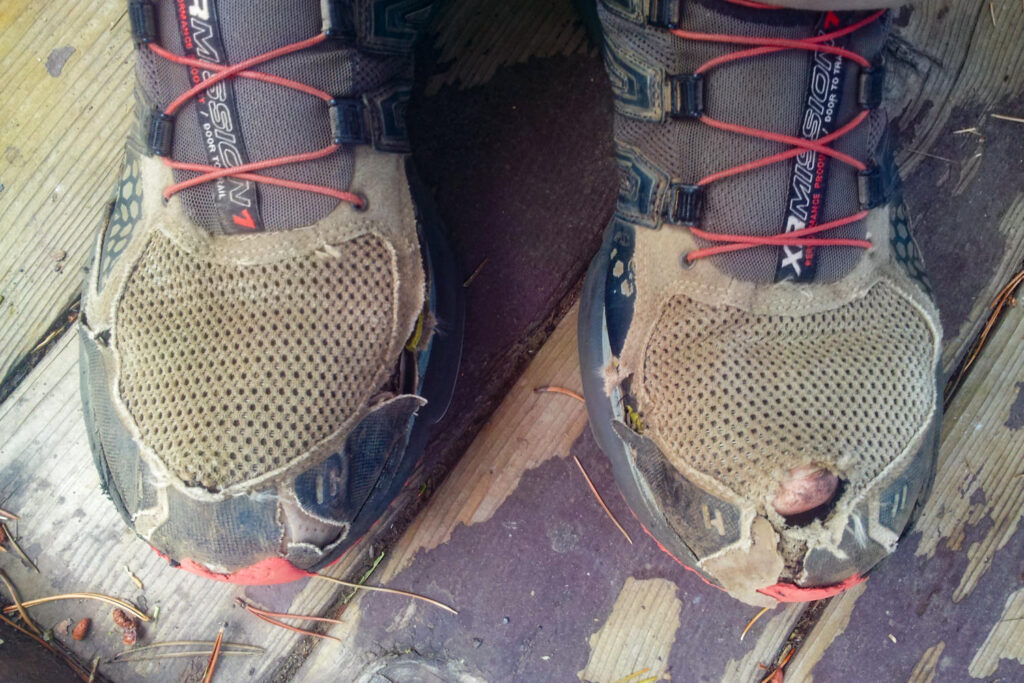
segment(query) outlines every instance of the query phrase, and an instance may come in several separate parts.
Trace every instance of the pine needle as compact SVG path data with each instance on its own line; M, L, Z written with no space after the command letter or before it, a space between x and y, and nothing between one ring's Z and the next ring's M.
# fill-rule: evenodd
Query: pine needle
M364 574L357 583L362 586L376 570L379 565L385 556L385 552L382 552L374 561L369 569ZM342 604L347 605L356 594L358 590L354 590L344 598ZM424 487L427 485L424 482Z
M4 509L0 507L0 517L4 517L10 520L19 520L20 518L19 516Z
M20 615L28 627L38 635L42 635L42 631L35 622L31 619L26 611L26 605L20 599L16 589L4 571L0 570L0 579L6 587L11 596L14 605L4 608L3 612L10 612L17 611Z
M761 610L751 619L743 630L740 637L740 641L743 641L745 636L759 618L763 616L769 609L769 607L765 607Z
M215 641L180 640L178 641L166 641L133 648L114 655L106 662L111 663L144 661L173 658L208 656L212 654ZM242 643L222 642L220 656L234 655L255 656L265 653L265 649L258 646ZM168 652L152 651L175 647L194 647L205 646L210 649L188 651Z
M768 676L763 679L760 683L769 683L778 673L782 672L784 668L788 663L795 653L796 649L797 648L791 647L788 652L776 668L771 671Z
M277 619L267 616L255 611L247 610L261 620L274 626L290 631L317 638L333 640L340 643L340 639L330 635L309 630L287 624Z
M625 537L630 544L633 544L631 537L614 516L597 490L590 477L577 456L573 454L573 459L583 475L591 491L605 512L608 517L616 527Z
M46 603L63 600L84 599L89 599L101 601L121 608L133 614L142 621L146 622L151 621L149 617L131 604L123 600L102 594L90 593L68 593L53 596L49 596L30 600L23 602L22 605L27 608ZM13 611L14 607L10 606L3 609L4 613L9 613Z
M489 257L485 257L480 263L474 270L470 276L463 282L462 287L467 289L478 276L489 259Z
M990 304L991 312L985 325L972 346L965 360L952 378L948 381L944 390L944 406L948 408L953 396L965 378L969 370L973 365L1006 307L1014 305L1014 299L1013 294L1017 287L1024 283L1024 269L1022 269L1003 287Z
M18 543L9 529L4 523L0 523L0 529L2 529L11 545L22 560L38 573L42 573L35 564L27 555Z
M207 657L212 654L213 650L211 649L192 651L172 652L154 653L149 655L136 657L122 656L116 656L105 661L107 664L118 663L125 663L184 658L203 657ZM263 653L263 651L257 651L229 649L225 644L220 651L220 656L257 656Z
M1024 123L1024 118L1005 115L999 114L991 114L991 117L997 119L1002 120L1019 123Z
M128 576L139 589L140 590L144 590L144 584L138 576L134 574L128 565L124 565L124 569Z
M403 590L376 586L370 586L346 581L322 574L316 573L312 573L313 578L320 578L341 585L361 590L386 593L404 596L423 601L457 616L458 611L441 602L425 596Z
M555 393L571 397L581 402L585 402L584 397L579 393L566 388L555 386L539 386L534 389L534 393Z
M59 650L39 636L31 632L15 622L0 614L0 622L1 622L31 638L44 648L59 657L84 681L89 681L89 674L73 659L67 656L63 651Z
M209 660L202 679L202 683L211 683L215 669L221 650L224 632L224 626L221 626L216 637Z
M344 622L340 620L331 618L308 615L277 612L262 609L255 606L241 598L236 598L235 603L252 613L282 619L294 619L333 623L336 624L343 624Z
M636 676L640 676L649 672L651 667L646 667L646 668L633 672L621 678L617 679L614 683L626 683Z

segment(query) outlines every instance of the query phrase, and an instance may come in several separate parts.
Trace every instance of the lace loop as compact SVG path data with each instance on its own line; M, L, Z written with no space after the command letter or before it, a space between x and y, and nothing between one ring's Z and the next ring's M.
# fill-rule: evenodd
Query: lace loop
M885 10L881 10L847 26L813 37L802 39L768 38L694 32L671 28L671 33L683 39L746 46L751 46L706 61L694 71L694 75L701 75L716 67L740 60L787 50L801 50L834 54L855 62L868 74L877 69L863 56L849 49L827 44L867 26L885 15ZM716 181L790 159L810 151L829 157L854 168L862 175L870 170L867 164L829 145L854 130L866 120L871 111L865 107L855 117L835 131L816 140L811 140L718 120L704 113L692 119L719 130L787 145L788 150L715 172L697 181L696 186L703 188ZM684 258L687 264L714 255L762 246L793 246L798 247L839 246L869 249L873 244L867 240L815 237L810 236L862 220L869 214L866 209L854 215L792 231L764 237L707 232L696 227L689 227L692 235L718 245L689 252ZM733 3L760 9L775 9L755 2L728 0Z
M320 99L329 105L335 100L331 94L302 82L250 69L282 56L313 47L329 39L325 33L313 37L283 46L231 65L216 64L190 57L175 54L152 42L145 44L154 54L173 63L209 71L212 75L194 85L171 102L162 113L161 119L171 120L182 107L217 83L232 77L248 78L291 89ZM282 179L253 172L323 158L339 150L342 145L333 142L320 150L284 156L223 168L215 166L175 161L167 155L162 156L164 164L173 169L199 173L196 177L168 186L163 193L165 201L181 191L225 177L233 177L253 182L272 185L329 196L362 208L365 202L359 195L324 186Z

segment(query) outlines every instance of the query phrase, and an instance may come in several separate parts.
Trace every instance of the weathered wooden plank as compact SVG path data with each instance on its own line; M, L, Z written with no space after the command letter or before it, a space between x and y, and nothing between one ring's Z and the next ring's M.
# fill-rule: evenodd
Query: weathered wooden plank
M958 2L932 1L916 3L900 12L896 34L901 40L887 63L894 76L891 93L901 103L894 108L902 144L898 154L913 222L912 228L926 258L941 312L947 343L942 364L948 376L988 316L985 310L994 292L1016 271L1024 256L1024 231L1019 230L1022 194L1019 179L1024 173L1019 141L1024 127L1019 123L991 118L992 112L1024 117L1024 50L1020 50L1020 38L1024 31L1024 7L1020 3L982 0L966 0Z
M81 269L109 199L122 154L131 108L131 45L126 26L124 2L113 0L89 3L6 0L0 10L0 71L5 75L4 95L0 100L0 215L0 379L38 342L55 318L72 300L81 283Z
M523 531L502 525L535 521L543 511L558 511L562 516L550 527L530 531L552 546L586 542L599 537L602 551L588 556L595 568L607 563L618 567L600 574L603 583L583 593L605 606L593 622L556 633L575 639L572 648L544 655L544 641L523 631L500 642L520 649L535 659L573 655L580 663L560 669L574 676L594 662L607 664L606 672L630 660L607 657L603 649L592 652L588 640L610 622L620 634L642 626L644 614L634 615L635 622L611 620L615 600L629 582L669 581L678 587L675 599L681 603L680 618L683 624L669 653L667 668L681 676L696 669L679 667L679 662L694 660L702 654L706 660L698 667L704 679L743 680L759 673L758 662L768 663L782 646L800 611L796 607L764 616L741 645L736 639L752 613L725 606L732 601L717 603L714 594L687 575L673 575L656 551L626 551L612 529L610 538L593 535L607 524L583 488L565 497L579 507L548 508L536 503L536 515L523 513L524 500L537 493L553 495L543 479L560 478L568 491L570 483L580 484L573 464L563 458L570 448L550 445L543 457L511 467L512 443L494 436L498 424L505 424L509 434L520 434L538 420L545 428L530 438L541 443L556 438L574 442L572 430L566 428L568 404L552 409L553 401L569 401L561 397L517 395L516 401L533 401L522 414L511 407L499 418L497 414L463 462L479 468L461 480L469 493L444 486L432 499L431 506L390 553L382 571L373 578L444 597L445 591L467 596L470 603L466 618L494 616L479 603L481 595L470 590L456 590L456 582L468 579L452 572L475 574L522 588L516 576L505 577L498 564L477 561L475 555L465 555L457 566L451 554L470 551L485 554L503 551L502 545L488 545L484 536L497 525L509 534L509 548L535 548L519 545ZM998 2L994 5L998 22L991 32L986 26L988 6L984 1L957 4L929 3L912 13L902 33L932 59L911 56L915 70L903 70L907 103L899 123L909 142L903 154L908 196L916 214L915 228L931 268L949 336L945 361L948 370L975 332L991 292L1020 260L1024 231L1020 229L1022 205L1014 183L996 182L1008 172L1008 160L1014 159L1014 146L999 142L1019 124L994 121L982 115L999 105L1005 113L1018 114L1014 93L1020 93L1022 73L1017 52L1008 49L1021 34L1014 3ZM144 581L150 602L162 604L161 619L151 634L155 638L212 637L220 620L230 619L229 638L273 645L270 652L256 664L224 660L224 677L242 676L252 667L254 677L288 676L296 670L309 644L277 633L261 623L249 624L247 616L229 608L232 596L242 593L273 608L310 612L321 611L339 595L330 585L313 582L274 589L234 589L200 581L168 569L124 530L107 503L98 497L80 423L73 379L74 345L67 337L0 412L0 438L11 444L0 452L0 466L4 474L0 495L12 494L8 506L19 502L20 490L32 501L59 501L51 513L22 524L19 530L25 539L47 538L47 551L30 547L31 554L44 558L46 577L34 579L17 567L12 570L19 584L43 594L71 586L134 595L135 588L117 562L127 563ZM445 114L433 114L425 107L426 117L412 124L427 147L425 174L439 184L442 213L455 219L458 240L470 267L490 258L470 293L479 300L478 308L511 288L532 296L530 307L550 307L562 296L542 287L533 288L531 279L509 280L517 268L550 275L546 270L566 267L558 262L539 262L537 257L550 252L589 222L592 228L580 240L593 239L603 222L596 216L574 216L580 225L568 225L551 244L539 241L552 232L550 216L559 214L556 206L528 213L510 199L522 194L524 203L546 202L548 197L514 181L501 194L493 190L497 177L480 177L480 165L497 159L496 165L526 164L514 170L524 178L554 171L520 155L504 155L499 128L480 137L497 142L478 154L476 167L462 158L450 161L453 136L433 136L428 126L444 124ZM57 247L68 252L62 274L47 269L41 242L16 242L11 228L18 228L26 217L44 216L47 226L64 225L81 237L82 250L90 239L96 220L75 223L70 213L94 210L98 217L119 155L128 109L106 113L107 125L121 131L100 144L91 127L96 121L87 109L78 113L76 135L95 140L80 153L90 158L74 161L70 167L43 156L50 172L30 176L19 193L10 193L9 172L25 169L0 167L0 181L9 185L0 195L0 248L12 244L22 257L38 258L40 264L8 281L8 248L0 249L0 295L27 293L31 297L50 297L45 305L30 304L20 330L44 329L76 289L78 276L67 282L63 299L53 283L75 270L73 253L62 241ZM487 23L489 10L507 3L481 2L449 3L437 45L449 70L433 75L428 83L436 89L446 83L479 84L492 77L501 66L519 62L528 55L576 53L580 48L581 28L573 22L566 23L569 3L551 3L532 17L547 17L533 25L525 8L506 15L488 41L478 40ZM297 674L303 680L337 679L338 671L355 672L384 646L367 639L384 631L382 624L394 627L390 644L435 645L425 634L447 628L441 619L430 621L429 609L401 601L373 598L346 612L346 624L334 633L353 639L353 647L326 643L313 647L314 656ZM18 50L32 50L25 37L40 21L62 26L78 15L64 10L67 3L11 2L0 8L0 55L7 74L35 69L33 78L11 78L26 102L33 103L31 90L39 83L64 85L64 80L94 47L54 38L51 47L76 46L58 78L46 75L43 53L35 52L36 64L18 62ZM1016 632L1010 630L1016 603L1002 597L992 606L991 617L1006 611L1002 626L986 624L983 631L989 645L979 651L974 671L985 670L1001 658ZM832 626L831 637L825 631L814 631L804 648L809 654L815 641L821 653L829 653L826 640L840 632L843 619L850 620L850 631L856 631L858 622L851 603L833 602L820 624ZM46 183L71 169L87 166L109 152L102 172L77 176L71 185L75 199L46 203L53 195ZM493 642L473 646L472 634L482 627L480 620L457 621L460 630L448 631L450 638L468 641L448 651L469 653L469 660L486 661L495 654ZM913 664L913 674L923 680L937 671L941 660L952 650L942 641L923 642ZM539 593L554 601L565 600L560 609L569 610L575 597L558 594L549 583L562 577L567 567L554 563L539 568L525 567L539 584ZM476 381L483 382L494 369L495 360L514 358L505 347L492 344L468 364ZM113 37L121 36L122 48L112 48L118 41L102 35L101 26L86 26L110 51L110 63L128 73L126 29L121 24L113 27ZM166 680L183 676L189 667L180 661L169 666L113 669L119 680L132 680L160 673ZM593 444L583 439L572 450L591 466L601 490L613 491L607 472L603 472ZM19 123L19 129L38 136L44 128L36 116L15 107L10 114L30 123ZM80 645L82 655L116 650L116 635L108 633L90 649ZM460 399L460 411L476 408L494 398L474 391ZM485 322L480 325L498 330L480 331L476 339L489 343L489 333L511 342L504 325ZM472 230L497 213L510 236L505 240L498 229ZM479 469L490 452L505 453L505 467ZM334 572L346 574L367 555L361 548ZM575 245L572 260L577 271L585 263L587 249ZM955 130L976 125L987 139L981 144L973 133L953 135ZM208 613L184 617L180 614L196 604L212 606ZM127 101L127 88L112 83L110 99ZM524 126L556 125L555 121L524 115ZM541 377L531 374L537 384L558 383L558 372ZM805 672L810 655L791 664L790 672ZM479 131L480 120L466 121L463 111L458 126ZM7 108L15 98L0 101L0 120L9 120ZM99 16L117 3L107 2L91 10L91 17ZM608 501L621 518L625 510L612 492ZM52 107L42 119L59 128L60 122ZM9 164L10 145L0 130L5 164ZM531 318L515 328L520 335L537 322ZM22 308L12 311L5 300L0 309L12 316L23 314ZM40 334L29 332L24 347L31 348ZM66 567L60 558L81 558L75 567ZM603 181L603 176L583 184L592 191ZM502 265L500 252L520 250ZM60 610L39 613L54 623ZM716 621L702 618L711 602ZM8 462L18 464L12 471L11 486L7 486ZM588 64L600 71L595 53L590 52ZM95 193L80 184L93 177ZM592 566L573 565L582 577ZM643 569L631 555L637 555L651 566ZM51 65L54 71L66 51L57 54ZM512 315L518 325L520 316L530 317L525 309ZM466 419L466 412L460 412L450 425ZM57 89L52 87L47 102L55 101ZM595 648L611 641L596 637ZM985 553L980 553L978 567L984 568ZM532 562L532 554L518 558L520 562ZM454 209L469 200L470 210ZM521 67L516 73L524 79L530 77ZM18 162L36 168L41 161ZM1012 547L998 552L997 559L1012 551ZM701 643L716 643L703 653ZM585 196L575 203L581 207L588 203ZM87 528L93 539L80 539ZM547 72L535 70L532 77L540 77ZM869 582L869 595L879 581ZM471 16L458 30L459 19ZM453 96L450 86L445 91L445 99ZM553 620L564 630L571 625ZM504 596L496 589L495 602ZM606 148L609 142L605 136L600 143ZM663 622L671 624L670 611ZM615 188L610 182L608 198ZM522 37L537 37L531 43ZM555 415L554 423L543 422ZM51 150L68 151L54 145Z
M73 591L106 593L132 600L152 614L159 605L159 621L144 625L145 640L212 639L222 623L229 622L228 639L268 646L268 654L255 664L257 672L269 670L284 657L297 640L292 634L280 634L231 606L234 595L248 594L259 600L287 606L298 589L271 589L255 592L191 576L173 569L126 529L110 503L101 493L98 477L91 461L78 394L78 354L76 332L67 332L56 348L0 409L0 497L4 507L22 516L15 528L23 547L42 572L34 573L7 553L0 560L25 599ZM97 656L108 657L124 648L112 625L109 607L75 602L33 607L33 616L47 628L66 618L92 617L95 625L88 640L68 643L86 662ZM100 669L117 680L173 680L191 667L188 663L172 660L173 664L161 663L103 665ZM243 659L231 658L223 663L225 675L240 676L254 665ZM144 584L140 591L125 570L126 565Z

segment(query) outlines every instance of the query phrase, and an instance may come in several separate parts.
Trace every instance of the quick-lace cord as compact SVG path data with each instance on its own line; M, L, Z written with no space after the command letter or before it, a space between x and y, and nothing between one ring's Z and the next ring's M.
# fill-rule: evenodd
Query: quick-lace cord
M251 68L285 55L315 46L328 38L322 33L314 37L283 46L231 65L223 65L175 54L154 43L147 43L148 48L156 55L174 63L211 71L212 75L194 85L171 102L164 110L165 115L172 116L193 98L204 92L217 83L232 77L244 77L292 89L331 103L334 99L332 95L315 87L291 79L251 70ZM340 149L340 144L333 143L319 150L278 157L225 168L202 164L181 162L165 157L163 163L173 169L200 173L196 177L168 186L162 194L168 200L175 194L189 188L229 176L245 180L330 196L362 208L365 202L359 195L320 185L287 180L259 174L253 172L286 165L319 159L334 153Z
M695 70L694 74L702 74L718 66L744 59L794 49L834 54L850 60L865 68L870 68L870 62L861 55L845 48L824 44L863 28L884 16L885 10L881 10L836 31L804 39L763 38L722 34L710 34L674 29L670 32L681 38L699 41L754 46L747 49L738 50L706 61ZM854 130L868 118L869 110L862 110L855 117L835 131L816 140L810 140L718 120L702 113L696 120L716 129L789 145L789 150L715 172L697 181L697 185L703 187L716 181L790 159L810 151L830 157L859 171L865 171L868 167L863 162L828 145ZM695 227L689 228L693 235L706 241L726 243L692 251L684 257L687 263L714 255L761 246L843 246L867 249L874 245L868 240L833 238L813 238L812 235L860 221L869 214L863 210L850 216L809 227L765 237L707 232ZM734 4L757 7L760 3L737 0L728 0ZM778 9L763 5L760 9Z

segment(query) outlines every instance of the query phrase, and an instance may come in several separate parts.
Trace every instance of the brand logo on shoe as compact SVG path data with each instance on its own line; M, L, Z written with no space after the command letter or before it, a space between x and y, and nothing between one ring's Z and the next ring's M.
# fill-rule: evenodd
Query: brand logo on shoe
M229 79L215 84L195 98L198 123L209 164L221 168L235 167L248 162L249 158L240 130L234 86ZM175 0L183 49L186 55L214 64L227 64L215 0ZM222 229L228 233L263 229L263 221L259 206L258 190L254 182L225 176L210 184ZM192 86L213 75L210 70L191 67L189 76Z
M846 62L842 56L823 52L813 52L812 56L803 116L799 136L809 140L817 140L832 133L837 127L836 117L841 104L842 88L846 73ZM809 149L795 158L790 184L784 228L787 233L819 224L827 190L829 157ZM775 280L811 281L815 278L817 263L814 247L784 245L780 247ZM816 35L821 35L839 28L843 22L834 12L828 12L822 20ZM826 45L845 46L845 39L827 41Z

